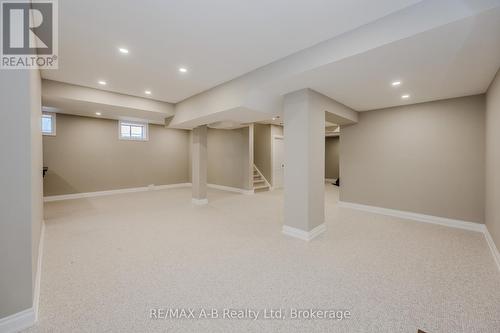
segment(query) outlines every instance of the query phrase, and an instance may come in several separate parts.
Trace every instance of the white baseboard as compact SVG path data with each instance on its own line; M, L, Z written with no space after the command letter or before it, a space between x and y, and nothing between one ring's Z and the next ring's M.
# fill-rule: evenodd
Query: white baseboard
M161 190L168 189L181 188L190 187L193 185L190 183L179 183L177 184L159 185L155 185L151 188L152 187L148 187L149 190Z
M27 309L4 318L0 319L0 333L15 333L30 327L34 325L36 321L36 316L34 307Z
M138 192L142 192L154 190L160 190L185 187L190 187L192 183L178 183L180 184L159 185L155 185L143 187L131 188L112 190L91 192L83 193L79 193L63 195L49 196L44 197L44 202L50 202L55 201L76 199L97 197L101 196L105 196L119 194Z
M325 182L333 183L337 181L337 179L333 178L325 178Z
M498 269L500 270L500 254L485 224L471 222L446 218L397 210L378 207L346 202L339 201L337 206L341 207L354 209L378 214L396 217L415 221L440 225L449 227L462 229L477 232L483 233L484 235Z
M204 205L208 204L208 199L204 198L206 199L198 199L192 198L192 203L196 205Z
M28 328L34 325L38 319L38 314L40 295L40 286L42 270L42 264L44 247L45 229L45 223L42 221L39 244L38 248L37 271L35 276L33 300L33 306L28 309L0 319L0 333L14 333Z
M494 242L487 228L485 228L484 236L485 236L487 242L491 252L499 270L500 270L500 255L499 251Z
M38 249L37 270L35 280L34 294L33 301L33 307L35 314L35 323L38 319L38 315L40 295L41 278L42 272L42 265L44 249L45 227L45 223L46 222L42 221L39 244Z
M383 215L396 217L421 222L435 224L478 232L484 233L485 228L484 224L459 220L440 217L416 213L391 209L360 204L340 201L338 201L338 207L349 208L369 212Z
M310 241L318 236L322 233L326 231L326 227L325 223L323 223L310 231L306 231L292 227L284 225L282 228L282 233L286 235L306 241Z
M214 184L207 184L207 187L220 190L232 192L249 195L254 194L254 190L253 189L249 190L238 188L220 185Z
M48 196L44 197L44 202L48 202L66 200L97 197L112 195L129 193L150 191L155 190L161 190L177 188L188 187L193 185L190 183L178 183L180 184L158 185L152 185L144 187L131 188L112 190L91 192L62 195ZM238 193L243 194L254 194L254 189L249 190L238 188L214 184L207 184L208 187L220 190Z

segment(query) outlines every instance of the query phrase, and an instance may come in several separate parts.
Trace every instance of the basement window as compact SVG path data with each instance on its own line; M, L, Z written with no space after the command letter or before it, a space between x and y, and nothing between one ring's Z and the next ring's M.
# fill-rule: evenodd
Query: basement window
M149 137L148 136L148 123L142 123L126 121L119 121L119 137L121 140L144 141L148 141Z
M44 135L55 136L56 134L56 114L54 113L42 113L41 124L42 134Z

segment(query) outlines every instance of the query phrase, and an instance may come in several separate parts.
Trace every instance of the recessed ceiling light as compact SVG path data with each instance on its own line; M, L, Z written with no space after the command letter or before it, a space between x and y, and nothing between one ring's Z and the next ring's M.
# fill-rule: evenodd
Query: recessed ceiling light
M97 116L101 116L103 114L101 112L97 112L95 113Z
M123 54L128 54L129 52L129 50L125 48L119 48L119 52Z
M400 81L395 81L391 83L393 87L394 86L398 86L401 85L402 82Z
M408 94L403 95L401 97L402 99L406 99L410 98L410 95Z
M144 93L148 95L151 95L153 93L149 90L146 90Z
M272 120L274 121L278 118L275 117L273 117Z
M101 85L105 85L108 83L105 81L101 80L97 82Z
M186 73L188 71L187 68L181 67L179 68L179 72L184 73Z

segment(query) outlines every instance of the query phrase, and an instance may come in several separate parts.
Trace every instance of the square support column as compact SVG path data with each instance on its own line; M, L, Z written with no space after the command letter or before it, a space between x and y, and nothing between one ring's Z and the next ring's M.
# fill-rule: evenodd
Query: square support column
M284 234L304 240L310 240L326 230L324 222L325 215L324 206L325 128L325 112L315 100L315 93L308 88L285 95L284 101L284 141L285 161L284 184L284 225L282 230Z
M248 128L249 133L248 134L248 143L249 147L248 152L248 166L247 170L245 174L246 175L247 183L245 187L246 190L251 192L252 194L254 188L253 181L254 159L254 124L250 124Z
M204 125L194 128L192 132L192 202L200 205L208 203L207 194L207 126Z

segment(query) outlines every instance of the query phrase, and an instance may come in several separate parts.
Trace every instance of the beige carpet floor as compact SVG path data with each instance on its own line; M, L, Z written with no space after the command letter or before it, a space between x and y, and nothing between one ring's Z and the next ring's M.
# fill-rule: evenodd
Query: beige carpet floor
M326 233L309 243L281 235L283 192L275 191L248 196L213 190L209 191L210 205L198 207L190 204L190 188L156 191L47 203L45 207L46 228L38 324L26 332L417 332L418 327L429 333L500 332L500 275L482 234L366 213L337 207L338 189L328 184L326 188ZM150 319L151 308L225 309L282 309L286 319L273 320L209 319ZM327 319L294 320L286 317L292 309L350 310L351 318L340 321Z

